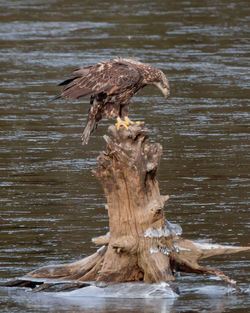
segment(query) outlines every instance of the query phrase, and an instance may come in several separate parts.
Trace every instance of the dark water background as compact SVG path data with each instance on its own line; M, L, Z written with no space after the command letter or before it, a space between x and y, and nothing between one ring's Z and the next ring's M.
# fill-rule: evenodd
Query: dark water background
M249 109L248 105L249 97L249 30L248 1L239 0L183 1L153 1L141 0L121 1L9 0L0 2L0 90L0 205L1 209L0 242L0 278L5 279L20 276L43 265L74 261L94 252L96 249L90 238L107 233L108 221L104 207L105 201L102 190L90 171L97 165L96 157L105 148L103 137L112 121L103 121L92 137L88 146L82 147L80 137L88 109L88 100L48 102L59 90L55 85L81 65L88 65L117 56L134 57L163 69L170 81L171 97L166 101L155 88L146 88L133 99L130 111L130 118L145 121L152 133L151 139L163 145L164 152L159 172L159 179L162 193L171 195L166 207L166 217L171 221L181 223L186 238L195 239L213 238L215 242L236 245L249 245L249 212L248 208L249 176ZM248 290L244 295L233 295L224 284L212 277L202 277L191 275L183 275L177 279L181 290L185 291L176 301L164 300L85 300L81 303L57 303L42 296L31 296L23 291L12 291L0 290L0 312L223 312L246 313L250 306L249 295L249 256L245 253L228 256L222 256L207 260L203 264L219 268L236 280L241 288Z

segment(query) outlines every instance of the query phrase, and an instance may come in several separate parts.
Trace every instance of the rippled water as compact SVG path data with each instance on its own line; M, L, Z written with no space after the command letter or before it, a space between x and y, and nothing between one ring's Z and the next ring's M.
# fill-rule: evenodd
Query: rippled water
M80 138L88 109L88 100L49 102L59 91L55 84L68 77L78 65L87 65L119 55L134 57L161 68L170 80L172 97L166 102L155 88L146 88L133 99L130 111L131 118L145 121L152 133L152 140L162 143L164 152L159 173L160 185L163 193L171 196L166 207L166 216L170 221L182 224L184 236L192 239L212 237L218 243L247 245L249 241L249 212L248 208L249 180L249 107L249 80L248 55L249 51L248 2L243 0L179 1L117 1L12 0L0 2L1 21L0 26L0 198L1 215L0 256L0 279L20 276L43 265L77 260L95 251L91 238L106 233L108 228L108 220L104 208L105 200L101 188L91 173L99 153L105 147L103 137L111 121L103 121L92 137L88 146L82 147ZM142 312L236 312L247 313L249 306L249 291L244 295L233 295L212 277L202 277L191 275L183 275L176 280L183 292L176 301L137 301L109 300L62 304L50 300L44 301L42 296L30 297L22 291L0 291L0 312L74 312L106 312L125 311ZM249 257L245 253L236 255L215 257L202 263L219 268L236 280L243 289L248 289Z

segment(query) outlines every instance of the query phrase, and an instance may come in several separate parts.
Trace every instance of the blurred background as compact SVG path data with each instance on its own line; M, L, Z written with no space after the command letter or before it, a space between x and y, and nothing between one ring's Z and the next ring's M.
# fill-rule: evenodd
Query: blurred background
M218 0L204 1L194 0L144 1L140 0L120 1L9 0L0 2L0 221L0 278L5 279L19 276L44 265L75 261L97 251L90 238L105 234L108 230L108 218L104 206L106 202L101 187L90 171L97 166L97 155L106 148L103 137L113 120L102 120L87 146L81 146L81 137L89 106L89 99L82 99L77 101L59 100L51 102L52 98L60 92L58 83L69 77L76 68L83 65L89 65L118 56L135 58L162 69L170 81L171 95L166 101L157 89L152 87L145 88L132 99L130 107L130 118L144 121L151 132L151 140L162 143L163 155L158 176L162 194L170 194L165 211L167 220L182 225L184 237L191 239L204 239L213 238L216 243L239 245L249 245L249 212L248 208L249 180L249 85L249 30L248 1ZM215 257L202 263L206 266L217 267L237 281L247 293L236 297L226 289L215 289L225 285L211 277L202 277L191 275L181 275L177 280L179 288L187 291L169 308L165 302L132 304L126 308L126 312L202 312L248 312L249 304L249 259L246 253L236 255ZM24 296L17 297L0 290L0 312L49 312L73 312L72 306L29 306ZM89 306L86 312L110 312L115 308L121 312L125 304L118 301L110 306L107 302L98 308ZM80 306L78 312L86 311Z

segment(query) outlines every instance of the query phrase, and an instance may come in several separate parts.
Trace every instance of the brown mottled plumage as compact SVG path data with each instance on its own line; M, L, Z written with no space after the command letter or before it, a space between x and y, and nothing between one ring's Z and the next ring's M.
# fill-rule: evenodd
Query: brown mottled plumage
M74 77L59 84L60 86L64 86L61 94L55 98L77 99L81 97L89 96L91 105L89 111L87 124L82 135L83 144L87 143L91 134L97 126L98 122L102 119L103 116L109 117L124 118L128 116L128 109L130 98L138 91L147 85L154 85L161 90L166 98L169 94L169 83L163 72L152 66L140 62L134 59L124 58L117 58L91 66L81 68L73 72Z

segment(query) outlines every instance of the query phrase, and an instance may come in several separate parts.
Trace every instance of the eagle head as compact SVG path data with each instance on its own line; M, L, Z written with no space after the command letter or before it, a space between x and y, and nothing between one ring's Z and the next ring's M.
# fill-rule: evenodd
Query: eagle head
M156 87L160 89L166 99L170 94L170 87L169 82L165 75L162 71L157 69L157 71L155 77L155 78L152 84L156 86Z

